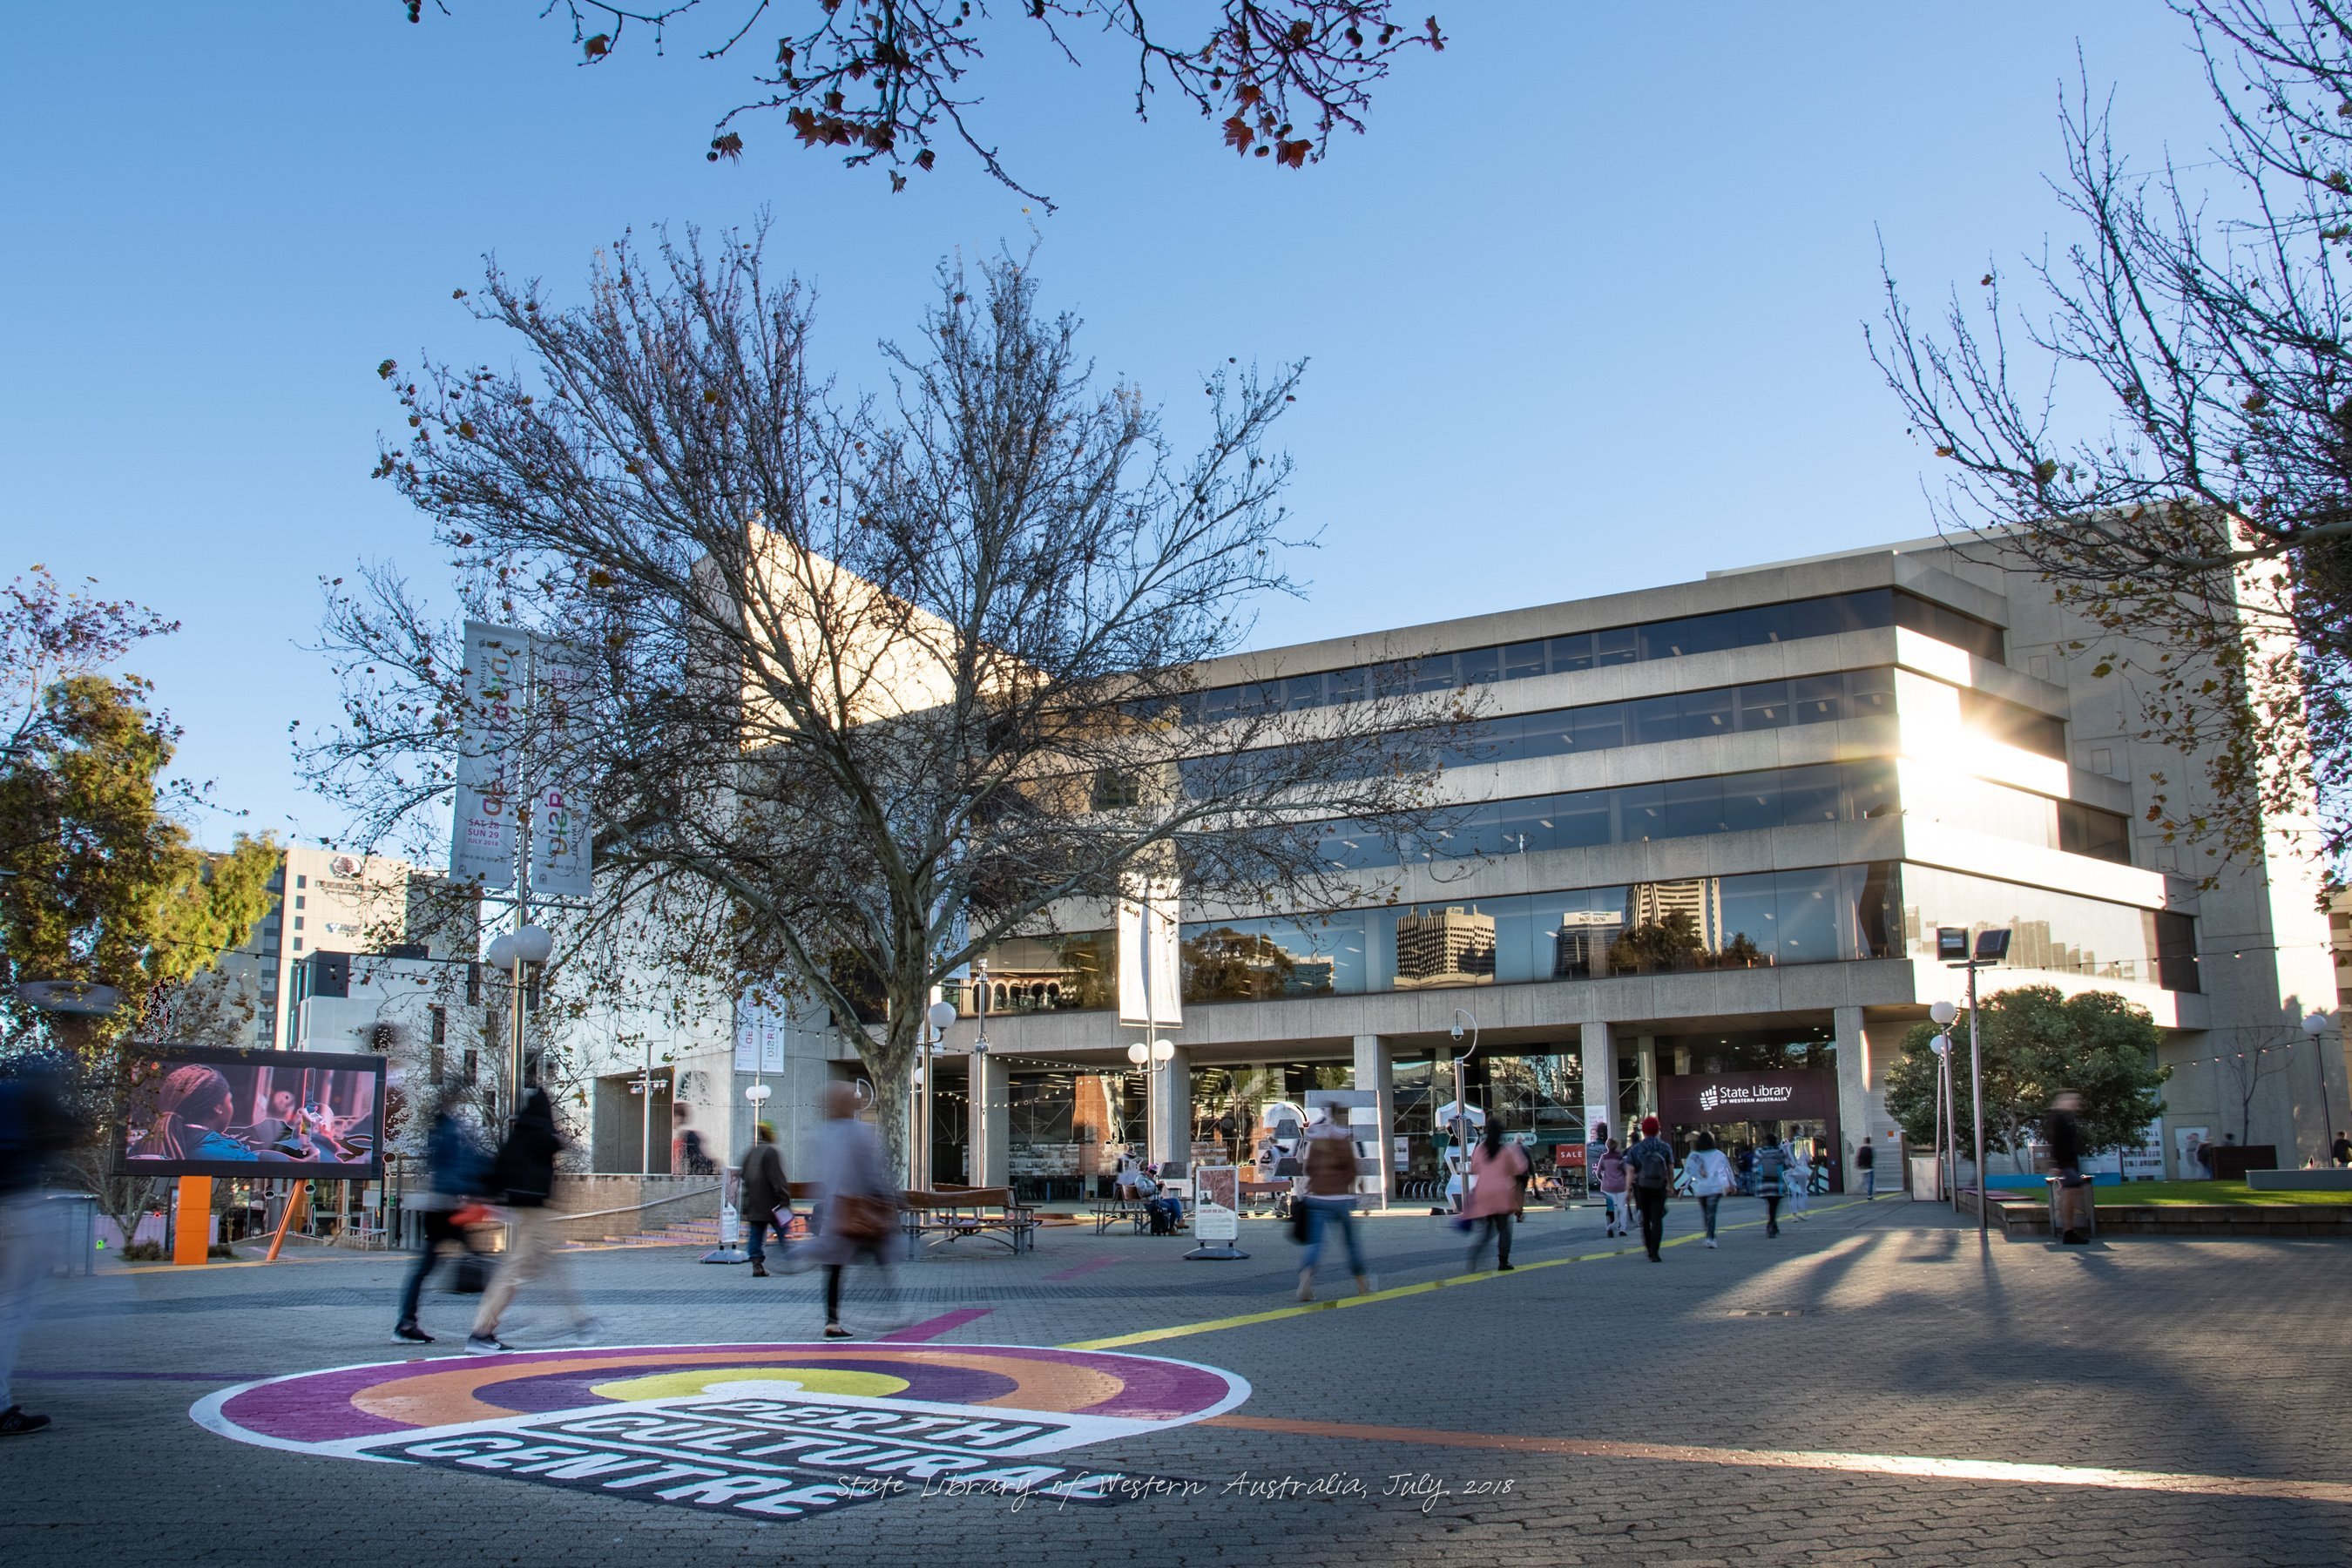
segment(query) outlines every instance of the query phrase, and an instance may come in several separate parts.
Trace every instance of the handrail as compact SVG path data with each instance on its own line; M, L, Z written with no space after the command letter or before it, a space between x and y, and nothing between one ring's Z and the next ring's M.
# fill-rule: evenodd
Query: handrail
M579 1219L639 1212L656 1205L721 1191L721 1184L714 1183L709 1186L668 1194L635 1205L588 1211L577 1211L551 1208L547 1211L551 1215L563 1220Z

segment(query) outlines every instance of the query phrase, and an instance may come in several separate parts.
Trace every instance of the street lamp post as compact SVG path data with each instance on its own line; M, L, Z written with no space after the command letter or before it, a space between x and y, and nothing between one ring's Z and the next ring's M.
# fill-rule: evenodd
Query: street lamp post
M528 965L546 963L552 953L552 934L534 924L524 923L511 933L502 933L489 943L486 956L493 968L508 971L510 978L509 1037L506 1079L506 1112L510 1119L519 1110L525 1068L524 1007Z
M1964 969L1967 974L1969 1026L1971 1060L1972 1137L1980 1237L1989 1235L1989 1189L1985 1163L1980 1033L1977 971L2003 962L2011 937L2008 929L1989 929L1976 932L1972 952L1964 928L1938 928L1938 952L1948 968Z
M1957 1186L1957 1121L1951 1070L1952 1041L1950 1029L1959 1015L1956 1004L1941 999L1930 1005L1930 1017L1939 1031L1930 1045L1937 1058L1937 1108L1938 1128L1936 1152L1938 1166L1943 1174L1944 1195L1957 1215L1958 1208Z
M1466 1133L1469 1126L1465 1064L1476 1050L1479 1026L1475 1015L1465 1008L1454 1008L1451 1032L1453 1040L1458 1045L1464 1038L1465 1021L1470 1043L1467 1049L1454 1057L1451 1063L1454 1089L1453 1148L1449 1152L1451 1157L1461 1160L1462 1198L1465 1207L1469 1194L1469 1173Z
M954 1004L942 998L930 1004L926 1016L930 1033L923 1047L921 1069L919 1143L918 1156L914 1163L919 1190L931 1190L933 1175L934 1126L934 1074L946 1031L958 1016Z
M986 1159L988 1129L986 1109L986 1060L988 1048L985 1029L990 999L990 988L986 961L975 960L971 968L976 997L976 1033L967 1064L967 1176L971 1185L981 1186ZM1012 1184L1006 1183L1008 1196Z
M2331 1100L2326 1080L2326 1057L2319 1047L2320 1039L2336 1026L2326 1014L2315 1012L2305 1016L2302 1023L2303 1032L2311 1039L2319 1079L2327 1143L2323 1149L2322 1161L2327 1158L2326 1148L2332 1147L2335 1141Z

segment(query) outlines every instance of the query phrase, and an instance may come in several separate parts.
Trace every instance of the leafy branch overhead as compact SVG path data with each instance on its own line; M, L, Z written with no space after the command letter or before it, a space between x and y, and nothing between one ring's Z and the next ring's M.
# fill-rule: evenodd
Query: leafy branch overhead
M641 37L656 54L666 53L674 35L709 23L691 42L698 59L765 58L751 79L758 92L719 118L706 157L740 159L747 143L738 122L757 110L779 110L803 147L841 150L847 165L884 167L895 191L906 187L908 170L932 170L940 142L960 142L1001 183L1051 207L1053 203L1020 184L969 116L983 101L976 81L988 48L1002 40L984 0L662 0L635 5L616 0L548 0L543 12L568 19L583 65L602 64ZM1213 121L1235 154L1296 169L1326 157L1335 131L1362 132L1372 89L1406 49L1444 47L1436 16L1410 25L1384 0L1224 0L1219 6L1147 5L1141 0L1019 0L1016 8L1066 62L1077 65L1076 34L1096 29L1134 56L1139 118L1163 90ZM1049 86L1024 86L1011 98L1000 84L997 96L1016 117L1034 120L1054 107ZM405 0L409 21L423 20L424 0ZM435 8L446 15L453 0L435 0Z

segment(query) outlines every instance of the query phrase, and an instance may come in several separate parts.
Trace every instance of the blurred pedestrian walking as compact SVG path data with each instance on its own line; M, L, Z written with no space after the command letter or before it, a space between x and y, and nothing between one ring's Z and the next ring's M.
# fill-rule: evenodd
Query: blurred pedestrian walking
M1627 1197L1628 1173L1625 1160L1613 1138L1606 1142L1599 1165L1598 1182L1606 1210L1605 1237L1630 1234L1630 1205Z
M819 1134L817 1179L822 1194L814 1216L815 1237L803 1246L807 1259L825 1268L824 1336L829 1340L853 1337L842 1325L840 1308L843 1268L864 1258L887 1271L890 1247L898 1230L899 1193L874 1129L858 1118L855 1087L838 1079L825 1085L822 1100L825 1122Z
M1875 1179L1875 1152L1870 1138L1866 1136L1862 1140L1853 1158L1853 1168L1860 1173L1866 1202L1874 1201Z
M1754 1193L1765 1202L1767 1209L1767 1237L1780 1236L1779 1216L1788 1169L1788 1161L1775 1133L1767 1131L1753 1158Z
M42 1191L52 1159L79 1142L85 1131L70 1110L63 1066L50 1057L28 1057L16 1061L0 1083L0 1436L28 1435L49 1426L51 1417L25 1411L14 1397L12 1382L17 1350L50 1270L50 1220Z
M1793 1141L1787 1146L1788 1162L1784 1185L1789 1197L1790 1212L1793 1217L1800 1220L1806 1220L1812 1173L1802 1142Z
M1359 1294L1368 1294L1372 1287L1352 1220L1357 1180L1363 1172L1350 1127L1335 1110L1322 1121L1310 1125L1304 1133L1306 1193L1297 1200L1303 1207L1306 1227L1297 1296L1302 1301L1314 1300L1314 1281L1327 1234L1335 1226L1340 1234Z
M1514 1215L1523 1203L1524 1186L1531 1169L1524 1151L1515 1143L1507 1142L1499 1117L1489 1116L1481 1142L1474 1147L1469 1162L1471 1184L1462 1215L1473 1227L1473 1237L1465 1268L1475 1270L1490 1237L1496 1242L1498 1272L1512 1270L1511 1251Z
M1655 1115L1644 1117L1640 1126L1643 1136L1625 1152L1629 1189L1639 1215L1642 1237L1647 1257L1653 1261L1662 1261L1663 1226L1675 1163L1671 1146L1660 1136L1661 1123Z
M393 1340L399 1343L430 1344L436 1342L419 1326L421 1291L437 1264L444 1247L455 1247L461 1261L473 1255L467 1231L452 1218L471 1197L485 1195L489 1162L459 1111L463 1096L455 1088L446 1090L436 1102L426 1141L425 1180L420 1190L412 1188L402 1194L402 1209L419 1213L423 1225L423 1247L404 1279Z
M595 1327L575 1292L567 1268L559 1257L554 1218L547 1205L553 1190L556 1158L565 1144L554 1123L551 1102L542 1088L527 1089L521 1105L492 1163L488 1184L509 1214L509 1252L491 1280L466 1345L467 1353L490 1354L511 1349L497 1336L500 1321L520 1285L543 1277L570 1314L575 1337L586 1338Z
M772 1123L762 1121L756 1124L754 1140L742 1157L738 1180L738 1209L748 1230L748 1256L752 1278L766 1278L764 1236L772 1227L780 1248L783 1248L793 1215L788 1182Z
M1683 1170L1679 1185L1697 1202L1702 1216L1706 1247L1717 1248L1718 1211L1722 1195L1732 1189L1735 1178L1727 1157L1719 1150L1712 1133L1702 1130L1695 1138L1692 1152Z

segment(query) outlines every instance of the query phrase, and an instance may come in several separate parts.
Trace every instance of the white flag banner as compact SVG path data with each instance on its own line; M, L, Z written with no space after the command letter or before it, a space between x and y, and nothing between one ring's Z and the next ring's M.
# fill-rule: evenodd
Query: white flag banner
M1118 916L1118 1011L1121 1025L1170 1028L1181 1027L1179 909L1181 886L1175 879L1129 879L1127 893L1119 901Z
M747 999L736 1005L735 1071L781 1075L783 1069L787 1018L782 1007Z
M593 668L566 646L541 637L533 643L533 703L532 816L530 825L531 891L535 897L586 900L592 893L591 831L584 796L566 782L576 771L574 715L586 712Z
M529 652L529 635L516 629L469 621L466 624L461 717L451 852L451 875L461 880L478 881L485 889L502 890L512 888L516 870L520 706Z

